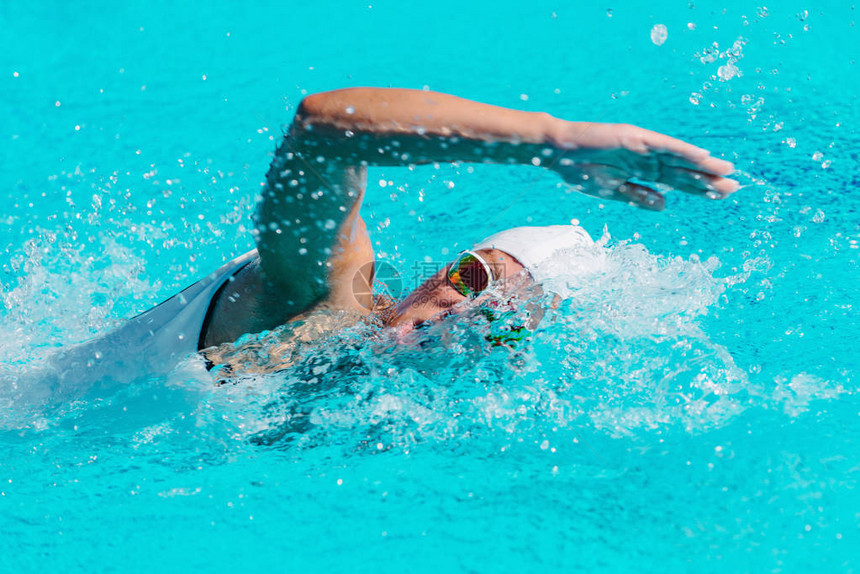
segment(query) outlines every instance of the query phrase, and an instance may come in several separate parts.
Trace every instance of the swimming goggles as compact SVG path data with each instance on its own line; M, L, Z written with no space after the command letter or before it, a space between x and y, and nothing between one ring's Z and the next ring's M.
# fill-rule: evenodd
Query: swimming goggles
M457 258L448 269L447 277L451 285L464 296L471 298L475 297L487 289L493 282L493 277L489 264L475 252L467 250L460 253Z
M475 252L467 250L460 253L457 258L448 269L447 277L451 285L460 293L466 297L474 298L487 289L493 284L493 276L490 265ZM491 302L487 305L481 306L479 313L490 323L490 331L484 338L495 346L502 346L514 348L527 339L531 332L524 324L519 324L520 317L511 309L506 310L495 308L498 304Z

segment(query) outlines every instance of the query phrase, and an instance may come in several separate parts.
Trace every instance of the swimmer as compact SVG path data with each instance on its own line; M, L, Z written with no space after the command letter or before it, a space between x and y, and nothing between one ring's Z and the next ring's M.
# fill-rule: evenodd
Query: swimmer
M235 341L244 334L264 332L307 317L320 310L342 312L336 327L371 316L393 328L407 330L468 303L491 286L513 280L541 281L541 264L558 250L592 242L583 229L569 225L507 229L475 243L395 306L373 291L373 249L361 211L368 166L406 166L445 162L469 162L531 165L549 170L585 194L629 203L648 210L663 210L666 201L660 190L670 188L710 199L723 199L739 189L736 181L727 178L734 166L691 144L632 125L565 121L544 113L525 112L479 103L440 93L402 89L354 88L309 95L303 100L272 161L255 218L255 250L238 257L213 274L105 336L75 348L65 355L88 369L137 357L150 372L167 372L183 357ZM493 211L492 198L475 198Z

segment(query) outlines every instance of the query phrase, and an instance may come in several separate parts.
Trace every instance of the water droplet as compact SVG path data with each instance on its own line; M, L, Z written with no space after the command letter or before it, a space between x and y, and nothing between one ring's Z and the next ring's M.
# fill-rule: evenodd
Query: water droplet
M718 75L721 81L728 81L736 76L740 75L739 68L732 63L728 63L718 68Z
M332 219L327 219L324 225L324 229L329 230L334 230L336 226L336 222Z
M351 115L355 113L355 108L352 106L348 106L345 110L347 114L349 114Z
M687 28L692 31L696 29L696 24L692 22L690 22L687 24Z
M763 18L767 17L769 13L767 7L763 6L759 7L757 12L759 17Z
M819 161L824 157L822 152L818 151L817 151L813 154L812 159L815 161Z
M298 252L300 255L306 255L308 252L307 248L302 247L302 248L299 249Z
M711 63L719 59L720 53L718 42L714 42L710 47L704 49L702 53L699 57L701 62L705 64Z
M606 10L606 13L607 17L611 18L613 15L613 9L610 8Z
M667 40L668 32L666 26L662 24L657 24L652 27L650 35L652 41L655 45L659 46L663 44Z
M816 223L822 223L825 219L825 214L821 209L817 209L814 215L813 216L812 221Z

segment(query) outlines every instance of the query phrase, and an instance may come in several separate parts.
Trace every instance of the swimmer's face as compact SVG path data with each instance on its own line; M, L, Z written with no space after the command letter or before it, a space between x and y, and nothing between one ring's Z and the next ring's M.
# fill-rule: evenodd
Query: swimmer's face
M404 300L398 304L393 318L387 323L391 326L401 327L405 326L414 327L432 318L454 312L454 307L465 302L469 299L460 293L450 282L447 277L449 264L425 281ZM517 280L530 279L523 266L505 252L488 248L477 252L489 265L493 274L493 281L507 284Z

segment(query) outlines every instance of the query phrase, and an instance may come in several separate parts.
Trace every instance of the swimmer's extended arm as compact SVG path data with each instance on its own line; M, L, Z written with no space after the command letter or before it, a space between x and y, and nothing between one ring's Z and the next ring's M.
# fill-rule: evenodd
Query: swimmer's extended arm
M446 94L405 89L351 88L306 96L267 176L268 186L258 210L258 243L265 271L276 283L290 287L290 292L305 288L304 301L325 296L324 290L351 283L358 260L369 252L369 242L350 259L347 247L366 237L358 212L366 181L365 166L411 165L447 161L529 164L548 167L585 194L625 201L650 209L663 209L664 197L651 186L660 184L688 192L722 198L738 189L735 181L721 177L732 172L732 163L710 156L708 151L671 137L626 124L607 124L564 121L544 113L525 112L475 102ZM324 262L339 266L328 273L328 284L322 284ZM326 256L326 249L345 254L346 262ZM311 275L295 288L296 274ZM334 298L349 300L335 291Z
M246 268L215 304L206 344L232 340L242 333L270 329L322 302L333 308L365 311L370 307L369 292L369 278L366 266L373 261L373 250L359 212L366 183L367 165L405 165L455 161L541 165L552 170L585 194L625 201L650 209L663 209L664 197L649 185L658 183L688 192L720 198L738 189L736 182L722 177L732 172L732 164L710 156L705 150L664 135L628 125L570 122L542 113L525 112L488 105L440 93L400 89L354 88L310 95L304 99L272 163L257 212L255 235L261 264Z
M710 156L708 151L668 136L630 125L564 121L544 113L525 112L488 105L440 93L400 89L354 88L312 95L303 100L293 126L294 133L313 134L308 140L310 147L349 163L363 165L401 165L448 161L526 164L540 165L553 170L584 193L610 199L626 201L647 209L663 209L664 197L651 187L657 183L687 192L721 198L737 190L737 182L722 177L734 171L731 163Z

